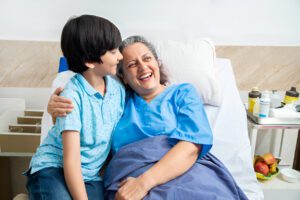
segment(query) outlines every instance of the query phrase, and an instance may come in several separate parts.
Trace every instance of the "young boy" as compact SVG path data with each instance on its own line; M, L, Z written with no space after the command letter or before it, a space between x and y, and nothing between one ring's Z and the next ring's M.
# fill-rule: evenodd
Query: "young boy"
M63 28L61 39L61 45L62 51L67 60L70 70L77 73L68 83L61 95L72 100L74 108L71 113L64 117L58 117L55 124L49 132L42 144L37 150L31 161L29 170L25 173L28 177L27 184L30 199L54 199L52 200L63 199L103 199L103 184L99 172L110 150L112 131L122 114L124 105L125 93L123 85L108 75L116 75L116 66L122 57L118 49L121 39L120 33L117 27L108 20L96 16L86 15L70 19Z

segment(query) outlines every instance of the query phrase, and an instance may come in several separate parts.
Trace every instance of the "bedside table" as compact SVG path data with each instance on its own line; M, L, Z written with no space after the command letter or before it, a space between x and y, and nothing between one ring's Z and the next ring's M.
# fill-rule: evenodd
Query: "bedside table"
M265 200L280 200L284 199L289 200L298 200L300 196L300 184L299 180L297 183L291 183L285 182L282 178L280 173L278 176L271 180L267 181L259 181L261 187L262 187L264 194L264 196Z
M281 139L279 155L281 155L283 138L284 136L284 130L287 129L300 129L300 124L277 124L279 125L271 124L259 124L255 122L249 117L248 118L248 123L249 135L251 147L251 156L254 157L256 144L258 130L269 129L282 129L283 131Z

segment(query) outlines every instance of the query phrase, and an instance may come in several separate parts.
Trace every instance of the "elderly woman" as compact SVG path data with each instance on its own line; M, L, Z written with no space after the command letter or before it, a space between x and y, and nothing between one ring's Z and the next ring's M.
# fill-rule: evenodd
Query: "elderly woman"
M194 87L188 83L173 85L167 85L167 77L163 71L163 67L152 44L139 35L128 38L122 42L119 49L123 56L123 60L118 67L118 74L127 87L127 96L123 115L115 129L112 140L112 149L113 157L106 170L104 178L107 199L207 199L247 199L223 164L209 152L212 146L212 134L203 104ZM58 105L59 97L56 97L51 103L50 113L60 110L66 111L61 105L56 107L52 105Z

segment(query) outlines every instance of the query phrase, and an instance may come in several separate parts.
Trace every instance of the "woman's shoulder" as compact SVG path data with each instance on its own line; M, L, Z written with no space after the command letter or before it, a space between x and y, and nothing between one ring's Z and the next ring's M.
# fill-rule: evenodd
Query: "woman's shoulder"
M175 93L175 91L178 92L183 93L196 92L196 88L192 85L194 84L188 83L180 83L178 84L173 84L170 86L168 87L172 87L172 89Z
M188 99L192 99L196 100L200 102L202 102L201 98L196 88L193 84L189 83L179 83L181 84L176 84L172 85L173 89L171 90L173 91L172 94L173 98L177 100L175 101L184 101Z

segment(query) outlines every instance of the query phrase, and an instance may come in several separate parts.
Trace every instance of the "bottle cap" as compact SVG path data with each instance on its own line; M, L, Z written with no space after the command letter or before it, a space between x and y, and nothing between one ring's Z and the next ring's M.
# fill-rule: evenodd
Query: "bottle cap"
M297 92L296 89L296 87L291 87L291 89L289 90Z
M286 96L297 97L299 97L299 93L297 92L296 87L291 87L291 89L287 91L286 92Z
M254 98L261 97L261 93L259 92L258 87L252 87L252 89L248 94L249 98Z
M252 86L252 91L259 91L257 86L253 87Z

